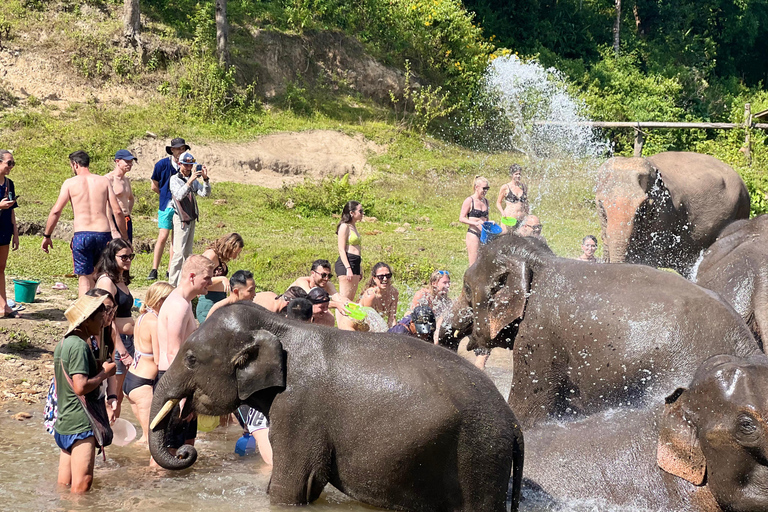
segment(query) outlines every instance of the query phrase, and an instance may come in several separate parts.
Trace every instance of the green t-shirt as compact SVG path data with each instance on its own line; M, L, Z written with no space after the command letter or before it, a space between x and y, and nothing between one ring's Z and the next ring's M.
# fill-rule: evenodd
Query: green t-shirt
M54 427L56 432L63 435L70 435L90 431L92 427L81 403L64 374L65 369L71 380L75 374L82 374L90 378L95 376L100 372L94 356L86 341L75 335L70 335L56 345L54 352L54 372L57 392L58 414ZM87 400L98 400L99 394L99 387L86 395Z

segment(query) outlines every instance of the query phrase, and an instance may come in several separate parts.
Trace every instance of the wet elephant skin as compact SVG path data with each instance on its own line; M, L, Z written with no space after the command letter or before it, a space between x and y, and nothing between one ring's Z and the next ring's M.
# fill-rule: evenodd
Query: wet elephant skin
M524 476L524 500L541 501L549 507L566 506L575 500L592 499L601 503L601 510L617 506L648 510L683 511L733 511L754 512L768 510L768 426L764 420L768 415L768 359L759 355L746 360L728 356L716 356L704 362L687 389L679 389L650 409L609 410L569 424L545 423L526 431L526 466Z
M450 314L465 321L455 330L450 317L441 324L441 340L449 345L456 330L471 334L469 347L501 347L513 349L513 378L508 402L524 427L545 419L592 413L620 405L642 406L652 397L662 397L670 389L687 384L701 362L715 353L747 356L761 351L744 321L733 309L714 294L673 273L656 270L646 266L626 264L607 265L557 257L532 240L511 234L503 236L482 247L476 263L465 272L463 292Z
M768 215L763 215L749 220L739 221L726 228L719 238L705 253L695 277L695 283L716 292L739 312L752 330L757 340L764 348L768 335Z
M235 303L215 312L182 346L174 362L158 384L150 413L153 419L169 399L188 398L189 410L211 415L229 414L244 402L268 415L274 463L269 489L272 504L302 504L316 500L327 482L359 501L384 508L414 511L504 511L509 481L513 474L513 509L519 493L523 459L523 437L512 412L490 378L450 351L405 336L351 332L285 320L252 303ZM194 457L184 452L182 461L163 448L164 435L171 422L167 416L151 432L150 449L160 466L180 470L192 464Z
M734 220L749 218L749 193L741 178L731 167L711 156L688 152L665 152L646 158L636 157L632 158L618 157L611 158L598 169L596 204L601 225L605 259L609 262L628 262L673 268L687 277L702 251L711 245L722 230Z

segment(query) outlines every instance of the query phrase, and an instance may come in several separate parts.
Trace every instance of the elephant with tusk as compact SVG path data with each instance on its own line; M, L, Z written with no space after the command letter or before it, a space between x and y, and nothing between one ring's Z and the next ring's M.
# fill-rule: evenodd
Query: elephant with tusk
M512 412L490 379L459 356L439 347L400 335L361 333L295 322L278 316L253 303L240 302L219 309L185 341L173 363L157 384L151 410L150 451L158 464L169 469L188 469L197 457L193 447L184 445L173 456L165 446L165 435L179 418L192 411L213 416L228 414L244 403L268 415L274 464L268 491L272 504L304 504L316 500L328 482L354 499L376 506L395 510L504 512L511 474L513 509L517 509L523 461L523 436ZM177 409L180 399L187 399L182 412Z

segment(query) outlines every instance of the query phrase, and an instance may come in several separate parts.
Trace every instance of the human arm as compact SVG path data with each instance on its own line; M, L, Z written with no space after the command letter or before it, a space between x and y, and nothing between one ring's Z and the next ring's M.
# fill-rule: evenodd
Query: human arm
M375 290L370 288L363 293L360 299L360 305L366 307L373 307L374 302L376 297Z
M69 182L67 179L62 186L58 198L49 214L44 232L44 237L41 248L44 252L48 253L50 248L52 248L51 236L61 216L64 207L70 199L69 186Z
M114 424L116 418L119 417L119 413L120 405L117 400L118 386L117 378L114 374L107 379L107 396L106 398L107 408L106 408L110 425Z
M98 388L104 380L115 374L116 366L114 362L103 362L102 369L96 376L90 378L85 374L77 373L71 376L73 386L72 387L76 395L83 396Z
M127 206L127 210L129 214L132 212L135 201L135 196L132 189L131 183L129 179L125 178L124 181L128 193Z
M505 197L508 186L505 184L500 188L496 203L496 206L502 217L505 217L505 212L503 206L502 208L502 203Z
M11 214L13 231L12 244L12 250L15 251L19 249L19 240L18 227L16 219L15 211L12 210Z
M427 293L427 289L423 288L417 291L412 300L411 305L411 310L415 309L418 305L429 305L429 303L425 296Z
M108 183L107 188L109 205L115 222L116 227L119 232L121 237L125 240L128 240L127 225L125 217L116 195L114 193L111 186Z
M207 172L207 168L204 164L199 175L203 180L202 184L198 179L194 180L195 191L198 195L202 197L206 197L210 195L211 191L211 186Z
M348 224L342 223L339 227L337 238L337 244L339 257L346 270L346 275L351 277L353 273L346 253L347 243L350 228Z

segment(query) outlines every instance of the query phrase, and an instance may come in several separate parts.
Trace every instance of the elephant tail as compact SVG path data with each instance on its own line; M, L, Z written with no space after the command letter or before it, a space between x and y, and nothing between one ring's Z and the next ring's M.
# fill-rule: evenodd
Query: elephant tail
M510 478L508 496L511 503L511 512L518 511L521 493L524 461L524 436L518 425L516 425L516 432L513 443L513 457L512 474Z

